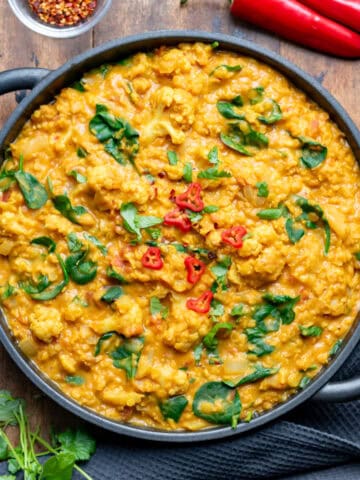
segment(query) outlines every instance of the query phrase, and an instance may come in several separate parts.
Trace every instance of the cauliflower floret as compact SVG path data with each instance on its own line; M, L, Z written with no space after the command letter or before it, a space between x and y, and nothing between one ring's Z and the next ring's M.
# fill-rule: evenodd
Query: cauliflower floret
M30 315L30 329L36 337L44 342L49 343L55 337L59 336L63 328L63 323L61 319L61 314L57 309L53 308L45 307L41 305L36 305L33 311Z
M72 302L65 306L65 307L63 311L64 319L65 320L70 322L74 322L80 319L81 317L84 313L84 309L81 305L74 302Z
M26 236L33 228L33 219L22 214L20 209L16 212L5 211L1 213L0 218L0 234L4 236L19 236L23 235Z
M116 385L114 386L110 385L105 388L102 393L102 398L105 403L118 407L132 407L139 403L143 399L144 395L134 392L130 392L123 389L123 387Z
M210 328L211 322L207 314L200 314L190 310L186 306L186 298L179 295L174 295L172 300L170 312L167 321L166 328L163 335L163 342L177 350L183 352L189 351L193 346L196 343L205 335Z
M64 217L60 215L52 214L50 214L45 217L45 228L51 231L57 232L63 235L67 235L69 231L69 224L68 220Z
M191 64L185 53L177 49L172 49L168 50L165 50L163 55L161 55L153 65L154 70L158 71L161 74L167 75L176 73L176 74L189 72L191 69Z
M88 186L95 191L95 200L99 208L105 210L116 208L123 202L133 201L139 204L145 204L149 200L150 194L150 185L143 177L139 177L133 168L128 168L117 165L114 161L114 165L98 165L88 170L87 174L88 180Z
M109 331L115 331L127 337L137 336L143 333L143 314L141 308L135 299L134 299L128 295L123 295L113 303L113 307L116 311L115 313L109 314L103 318L95 320L92 325L92 328L100 335Z

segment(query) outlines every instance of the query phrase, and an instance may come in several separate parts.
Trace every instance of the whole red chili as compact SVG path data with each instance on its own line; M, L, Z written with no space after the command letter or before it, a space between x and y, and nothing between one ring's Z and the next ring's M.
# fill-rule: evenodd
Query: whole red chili
M206 290L200 297L196 298L192 298L188 299L186 303L186 307L190 310L192 310L198 313L208 313L210 309L211 305L211 302L213 298L213 294L210 290Z
M235 15L244 20L276 33L283 37L306 46L338 56L350 58L355 58L360 57L360 35L320 14L296 0L234 0L231 7L231 12ZM328 1L322 0L322 4Z
M188 232L191 228L192 225L190 220L186 214L186 213L177 208L176 209L171 211L165 215L164 220L164 225L169 226L173 226L178 228L184 232Z
M204 209L204 204L200 196L202 188L199 183L191 183L188 189L183 193L177 196L175 200L176 204L182 209L187 209L191 210L195 212L199 212Z
M301 0L301 2L322 14L359 32L360 32L360 4L359 0Z
M198 282L205 271L206 266L205 265L202 261L194 257L190 256L187 256L184 261L187 272L187 281L192 284L194 284Z
M243 245L243 237L246 235L247 231L243 226L235 226L225 230L222 233L221 237L223 242L228 244L234 247L235 248L241 248Z
M75 25L94 13L97 4L97 0L27 0L31 8L39 17L44 22L52 25L65 26Z
M159 248L157 247L149 247L145 253L144 254L141 260L144 267L155 270L160 270L163 266L163 261L161 257L161 252Z

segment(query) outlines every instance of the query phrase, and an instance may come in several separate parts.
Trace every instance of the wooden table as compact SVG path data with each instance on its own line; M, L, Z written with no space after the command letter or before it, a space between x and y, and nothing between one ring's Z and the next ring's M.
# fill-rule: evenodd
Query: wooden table
M170 29L195 29L230 34L253 41L274 51L293 62L317 78L341 102L360 128L360 105L355 88L360 85L360 61L347 61L333 58L306 50L267 34L263 33L230 17L228 0L189 0L187 5L180 7L180 0L114 0L109 13L94 30L74 39L62 40L50 39L32 32L24 27L13 15L6 0L0 0L0 70L13 68L38 66L51 69L56 68L75 55L109 40L119 37L151 30ZM5 388L17 395L26 398L33 415L33 421L46 426L51 423L71 421L71 417L51 401L43 397L40 393L25 377L14 364L2 347L0 347L0 388ZM0 128L15 105L15 96L13 92L0 98Z

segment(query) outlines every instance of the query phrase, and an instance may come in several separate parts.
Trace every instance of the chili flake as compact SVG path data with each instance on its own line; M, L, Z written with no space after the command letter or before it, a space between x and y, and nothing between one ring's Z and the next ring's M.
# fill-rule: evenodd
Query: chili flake
M51 25L62 26L70 26L75 25L86 19L89 16L93 14L97 4L97 0L27 0L31 8L38 16L42 21Z

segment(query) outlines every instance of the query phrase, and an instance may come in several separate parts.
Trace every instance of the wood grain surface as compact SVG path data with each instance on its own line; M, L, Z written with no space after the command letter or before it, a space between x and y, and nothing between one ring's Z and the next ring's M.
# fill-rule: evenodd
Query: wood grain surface
M22 25L12 13L6 0L0 0L0 70L21 67L41 67L54 69L78 53L110 40L132 34L148 31L167 29L193 29L224 33L256 42L280 54L293 62L318 79L341 103L360 128L360 103L357 97L360 85L360 61L350 61L334 58L310 51L281 40L274 36L262 32L231 17L229 13L229 2L225 0L189 0L185 6L180 7L180 0L114 0L108 14L94 30L74 39L62 40L50 39L32 32ZM0 388L5 388L26 399L32 414L32 421L46 428L51 424L65 424L73 420L69 414L41 394L25 377L18 369L0 345ZM15 93L0 96L0 128L16 104Z

